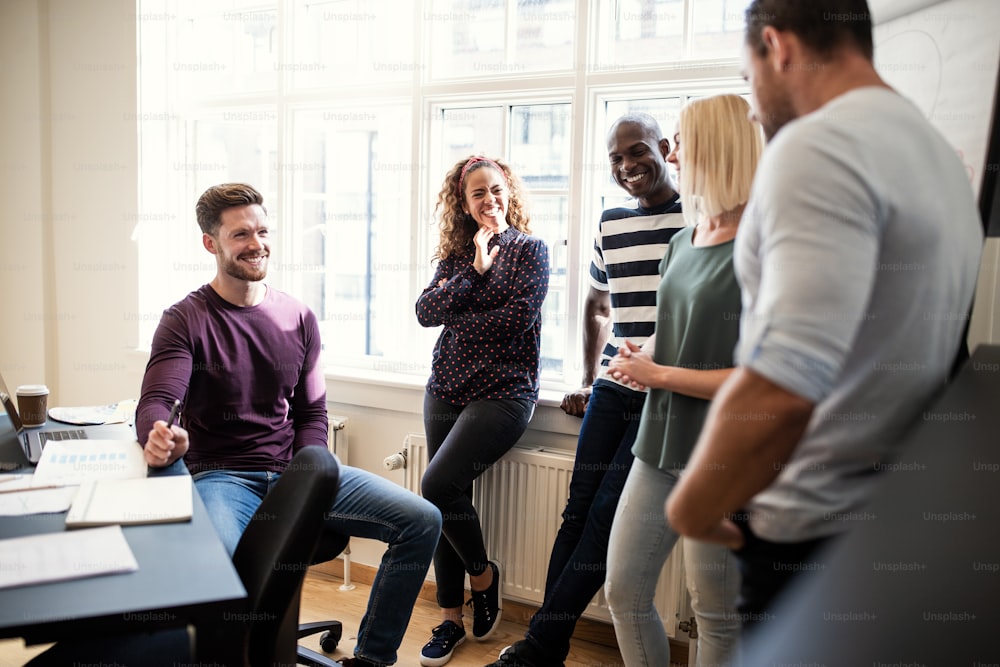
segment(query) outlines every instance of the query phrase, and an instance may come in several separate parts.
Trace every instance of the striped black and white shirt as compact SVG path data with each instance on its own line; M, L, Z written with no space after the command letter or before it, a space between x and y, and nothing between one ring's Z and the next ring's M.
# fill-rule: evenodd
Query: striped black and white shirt
M685 226L677 194L672 199L654 208L643 208L634 201L632 206L611 208L604 211L595 237L593 257L590 269L590 284L598 290L610 292L612 333L601 355L602 370L599 377L612 382L604 370L625 339L641 346L654 333L656 316L656 295L660 280L659 265L674 234Z

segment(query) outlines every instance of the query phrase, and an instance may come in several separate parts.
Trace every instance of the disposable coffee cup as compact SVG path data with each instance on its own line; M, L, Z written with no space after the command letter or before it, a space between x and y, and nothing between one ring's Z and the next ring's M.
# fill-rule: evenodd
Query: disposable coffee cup
M46 385L42 384L20 385L16 390L19 415L24 427L37 427L45 424L47 417L47 402L49 391Z

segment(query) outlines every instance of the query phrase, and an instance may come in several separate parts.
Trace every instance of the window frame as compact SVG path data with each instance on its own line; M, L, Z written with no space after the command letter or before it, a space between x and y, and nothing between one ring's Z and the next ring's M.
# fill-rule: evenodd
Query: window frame
M410 174L412 215L400 237L411 239L406 286L414 302L432 275L431 255L436 241L436 227L430 223L438 189L448 165L440 165L435 141L441 132L436 110L504 106L504 146L509 148L510 107L526 104L570 104L570 171L567 184L568 209L565 323L564 338L557 344L564 349L562 374L542 377L542 389L557 393L577 387L582 373L582 308L590 284L587 276L594 234L601 212L599 202L609 178L605 140L607 124L606 106L609 101L679 96L683 99L727 92L747 94L739 52L731 58L689 59L691 21L686 18L684 54L676 61L616 68L602 67L598 60L602 0L576 0L575 68L541 72L488 74L473 78L431 78L429 67L414 67L412 80L294 88L294 74L279 69L274 93L256 92L209 96L183 111L168 105L174 142L187 146L193 130L188 114L198 117L225 109L273 109L277 117L275 143L280 161L294 160L297 112L357 107L361 104L409 103L411 119L409 161L421 166ZM424 349L428 336L416 334L419 327L414 317L406 358L337 356L335 345L328 343L323 358L329 374L394 376L400 382L423 381L430 369L430 349ZM299 253L295 246L300 230L294 230L303 202L293 201L293 173L279 169L275 180L277 191L266 205L278 216L277 228L288 227L290 234L279 239L277 256L283 263L294 264ZM285 28L295 23L296 0L275 0L257 4L262 8L277 7L277 57L290 58L293 50ZM430 63L429 27L418 27L414 36L414 62ZM186 238L191 232L193 202L183 201L177 208L182 225L173 234ZM268 276L273 285L295 293L301 279L293 274ZM177 0L139 0L141 15L150 6L167 13ZM169 184L174 196L191 188L189 177ZM432 0L416 0L415 17L434 6ZM147 187L140 174L140 202ZM168 36L164 48L169 52L175 38ZM674 128L662 127L664 135L672 138ZM169 92L177 83L167 74ZM140 253L149 253L149 246L140 243ZM506 0L509 10L517 0Z

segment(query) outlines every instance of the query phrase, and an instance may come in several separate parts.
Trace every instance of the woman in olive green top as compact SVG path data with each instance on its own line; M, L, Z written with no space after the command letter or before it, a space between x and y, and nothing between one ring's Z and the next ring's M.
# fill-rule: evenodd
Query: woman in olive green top
M697 441L713 395L732 370L733 354L739 333L740 291L732 267L733 242L763 144L760 127L748 119L749 105L740 96L724 95L693 101L681 111L675 151L670 158L679 169L683 210L690 226L675 235L660 266L661 282L658 290L655 348L651 353L628 343L610 363L612 375L649 388L633 452L636 458L624 488L611 531L606 592L620 648L626 667L669 663L669 642L653 600L660 571L679 537L666 522L664 504ZM698 625L698 664L722 665L734 658L740 623L736 610L738 574L725 547L684 540L686 576Z

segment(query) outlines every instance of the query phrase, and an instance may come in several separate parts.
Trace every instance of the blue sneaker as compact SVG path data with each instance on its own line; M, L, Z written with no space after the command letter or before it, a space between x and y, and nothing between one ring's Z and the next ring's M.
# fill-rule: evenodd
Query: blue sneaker
M432 630L432 639L421 649L420 664L424 667L440 667L446 664L451 658L456 647L465 641L465 631L463 627L451 621L446 620Z
M498 627L502 614L500 606L500 595L501 573L499 565L491 561L487 563L493 572L493 582L485 591L472 591L471 598L466 604L473 607L473 637L478 641L483 641L490 637Z

